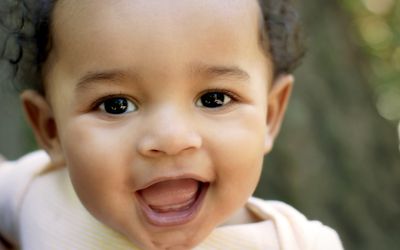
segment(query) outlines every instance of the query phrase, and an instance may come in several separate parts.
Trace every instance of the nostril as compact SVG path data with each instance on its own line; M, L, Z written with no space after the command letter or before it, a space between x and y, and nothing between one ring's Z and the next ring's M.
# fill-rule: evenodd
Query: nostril
M163 151L155 149L143 149L145 150L140 150L140 153L145 156L150 157L157 157L155 158L163 156L165 153Z
M154 155L158 155L163 154L163 152L159 150L155 149L151 149L150 152L150 153Z
M137 146L137 149L139 153L145 156L152 157L158 157L166 155L175 155L191 150L200 148L202 143L201 137L195 133L181 133L167 133L147 135L139 139Z

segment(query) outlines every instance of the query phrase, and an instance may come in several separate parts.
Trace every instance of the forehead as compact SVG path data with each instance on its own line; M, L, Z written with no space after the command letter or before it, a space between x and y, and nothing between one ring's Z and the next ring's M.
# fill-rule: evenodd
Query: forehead
M149 63L166 62L170 65L175 62L200 58L205 55L216 58L223 54L240 55L245 57L259 49L259 18L260 12L257 0L231 0L227 1L215 0L187 0L183 1L169 0L62 0L57 3L53 15L53 30L54 40L53 49L58 57L71 64L71 69L78 60L81 65L76 70L90 68L91 64L112 63L116 66L137 60L136 56L140 54L141 64Z
M201 23L205 25L210 23L217 24L231 24L238 25L237 20L245 21L250 18L252 19L257 16L259 9L257 0L230 0L226 1L220 0L187 0L183 1L169 0L98 0L94 1L88 0L58 0L55 10L55 22L74 24L74 20L83 24L97 23L100 21L104 21L110 25L117 24L118 20L110 20L109 18L115 15L119 16L119 21L123 20L130 23L134 27L142 26L142 28L161 28L159 24L170 24L176 22L180 22L181 26L188 26L181 21L191 20L191 25L195 25Z

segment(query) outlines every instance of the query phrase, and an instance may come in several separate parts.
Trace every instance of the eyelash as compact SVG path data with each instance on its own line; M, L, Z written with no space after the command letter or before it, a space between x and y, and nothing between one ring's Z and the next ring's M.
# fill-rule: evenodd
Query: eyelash
M91 105L90 109L93 110L98 110L101 104L110 99L117 98L124 98L133 102L134 103L136 103L136 101L129 97L121 93L122 94L113 94L104 96L98 99Z
M211 88L213 89L208 89L202 92L197 96L195 100L197 100L203 95L208 93L217 92L224 94L231 98L232 101L236 102L240 100L240 96L235 93L229 90L220 88Z
M233 92L225 89L217 88L211 88L213 89L208 89L201 92L195 99L194 103L196 103L201 97L202 96L208 93L218 92L228 96L231 100L232 102L236 102L240 100L239 96ZM119 94L113 94L104 96L100 98L93 103L90 108L92 110L99 110L100 105L104 103L106 101L110 99L117 98L124 98L136 104L137 102L131 98L121 93Z

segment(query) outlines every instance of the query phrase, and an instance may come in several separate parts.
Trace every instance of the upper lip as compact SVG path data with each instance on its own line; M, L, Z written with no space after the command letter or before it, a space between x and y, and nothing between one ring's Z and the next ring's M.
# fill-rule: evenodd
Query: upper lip
M157 183L165 181L177 180L184 179L192 179L203 183L210 182L203 177L195 174L189 173L186 174L176 175L166 176L162 176L154 178L153 178L137 189L139 191L147 188Z

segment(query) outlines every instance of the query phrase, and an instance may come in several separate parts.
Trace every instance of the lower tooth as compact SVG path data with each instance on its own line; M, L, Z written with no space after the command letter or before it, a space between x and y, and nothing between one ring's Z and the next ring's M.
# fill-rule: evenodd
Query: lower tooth
M185 210L189 208L194 202L196 198L197 197L194 197L192 198L186 202L181 204L171 205L161 207L151 206L149 207L153 210L157 212L171 212Z

